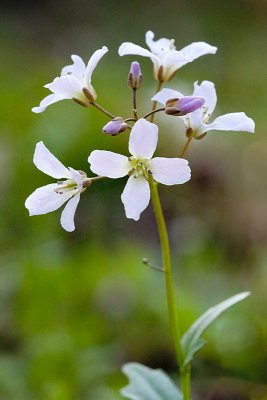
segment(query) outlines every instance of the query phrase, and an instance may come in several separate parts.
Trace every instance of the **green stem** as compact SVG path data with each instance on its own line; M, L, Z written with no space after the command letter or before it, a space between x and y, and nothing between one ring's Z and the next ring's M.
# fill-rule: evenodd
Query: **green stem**
M161 247L163 266L167 296L167 301L169 316L169 320L172 337L174 344L176 356L180 371L182 392L183 394L183 400L191 400L190 389L190 366L183 367L184 356L181 344L181 334L174 292L172 272L171 267L170 248L168 234L160 200L158 192L157 183L153 180L152 176L149 176L149 182L153 207L159 235Z
M161 107L163 108L156 109L148 113L141 118L147 118L152 115L158 112L165 111L165 107Z
M138 119L137 108L137 89L135 88L131 89L133 90L133 112L135 121L139 120Z
M115 116L101 106L97 103L96 102L92 102L91 104L100 111L112 119L116 118L115 117Z
M160 90L163 84L163 81L159 81L156 89L156 93L158 93ZM153 101L152 106L152 112L156 110L157 105L157 101ZM150 117L150 122L153 122L154 118L154 113L152 113Z
M189 136L191 137L188 137L187 141L182 150L179 156L179 158L182 158L185 154L186 153L193 138L193 136Z

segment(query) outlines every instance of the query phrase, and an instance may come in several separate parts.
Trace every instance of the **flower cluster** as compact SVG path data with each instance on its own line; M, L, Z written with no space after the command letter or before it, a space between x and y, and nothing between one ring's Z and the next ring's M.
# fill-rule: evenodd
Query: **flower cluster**
M175 185L185 183L190 179L191 173L188 161L182 158L184 151L176 158L152 157L156 150L158 139L158 126L153 122L155 114L162 111L171 116L177 116L184 121L187 139L202 139L209 130L225 130L254 132L254 121L242 112L226 114L209 123L210 118L216 106L217 98L214 85L211 81L195 82L193 94L185 97L181 92L168 88L160 90L164 82L171 80L178 69L201 56L216 53L217 48L204 42L195 42L177 51L173 40L164 38L154 41L154 33L150 31L146 32L146 42L149 50L130 42L122 43L119 49L119 56L136 55L150 58L154 67L154 77L158 82L158 92L151 98L153 110L139 118L140 111L137 107L136 93L142 83L142 74L138 61L132 62L127 84L133 93L133 116L126 118L114 115L96 103L97 94L91 83L92 74L98 63L108 50L105 46L95 51L86 66L82 59L76 55L72 55L73 64L62 68L61 75L45 86L53 93L43 99L38 107L33 107L32 112L41 113L50 105L61 100L70 99L85 107L94 106L112 119L103 128L103 133L115 136L130 129L129 142L129 157L105 150L93 150L88 158L91 170L97 176L87 177L87 173L71 168L66 168L45 146L42 142L37 143L33 161L37 168L59 181L39 188L27 198L25 205L31 215L45 214L55 210L67 203L61 215L61 225L67 232L75 229L74 216L81 194L95 181L106 178L116 179L129 176L121 197L127 218L138 220L150 201L150 190L151 184ZM156 108L158 102L164 106L160 110Z

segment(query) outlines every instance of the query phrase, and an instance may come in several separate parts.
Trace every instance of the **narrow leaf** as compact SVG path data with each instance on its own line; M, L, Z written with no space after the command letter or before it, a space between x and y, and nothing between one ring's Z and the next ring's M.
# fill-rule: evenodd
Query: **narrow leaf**
M202 334L213 321L226 310L231 307L235 304L241 301L250 295L250 292L243 292L229 298L213 307L212 307L196 320L189 329L182 337L181 342L185 355L185 365L192 360L193 356L205 343L199 340Z
M206 343L206 341L201 338L199 338L191 345L187 351L186 356L185 354L184 365L190 364L189 363L193 360L194 354L196 354Z
M166 373L160 369L154 370L141 364L137 363L128 363L123 366L122 370L124 374L128 377L130 382L129 385L123 388L120 393L124 397L131 400L182 400L182 395L180 391Z

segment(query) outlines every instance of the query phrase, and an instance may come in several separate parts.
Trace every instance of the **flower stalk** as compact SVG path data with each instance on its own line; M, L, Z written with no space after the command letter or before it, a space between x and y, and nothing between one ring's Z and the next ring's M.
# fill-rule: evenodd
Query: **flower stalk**
M165 107L164 107L157 109L153 110L145 115L143 118L147 118L151 116L156 113L163 111L165 111ZM151 118L150 119L151 121Z
M157 101L155 99L152 104L152 111L151 115L150 122L153 122L154 120L154 113L153 113L156 109L157 105ZM163 84L163 81L159 81L157 85L156 92L157 94L160 91Z
M92 102L91 104L100 111L112 119L116 118L116 116L112 114L97 103L96 102Z
M191 136L188 137L186 142L179 156L181 159L184 156L188 149L191 142L193 138L192 134Z
M183 396L183 400L191 400L190 389L190 366L183 367L184 356L181 344L181 335L180 322L179 322L174 291L173 279L171 265L170 248L168 234L164 217L158 191L158 184L153 180L152 176L149 176L149 182L153 207L160 241L162 256L163 270L164 272L166 289L169 318L170 328L176 354L178 364L180 371L181 384Z

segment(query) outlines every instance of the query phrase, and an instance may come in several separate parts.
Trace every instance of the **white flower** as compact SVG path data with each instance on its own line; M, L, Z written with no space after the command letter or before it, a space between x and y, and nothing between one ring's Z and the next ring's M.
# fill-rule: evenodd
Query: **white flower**
M85 106L97 98L96 93L91 83L91 77L94 70L100 60L108 50L105 46L95 51L86 66L83 60L78 55L72 55L73 64L65 67L62 69L60 77L56 77L53 82L52 82L43 86L47 88L53 93L44 98L38 107L31 108L34 113L41 113L50 105L61 100L68 99L72 99Z
M217 101L217 97L215 87L213 83L209 81L204 81L199 85L197 81L194 84L193 96L200 96L205 98L205 104L199 109L191 113L181 117L185 124L187 129L190 128L193 130L193 135L196 136L203 134L211 130L234 131L239 131L254 132L255 126L254 121L243 112L231 113L217 117L212 123L208 124L208 122L215 108ZM168 100L172 98L179 98L183 97L183 93L170 89L163 89L155 95L151 100L157 101L165 105Z
M99 176L105 176L114 179L130 175L123 192L121 198L124 205L127 218L138 220L142 211L148 206L150 198L150 191L148 179L148 175L151 174L155 181L167 185L181 184L186 182L191 178L190 169L186 160L179 158L164 158L160 157L152 158L157 146L158 138L158 127L154 124L149 122L144 119L140 119L135 124L131 131L129 142L129 151L132 156L128 157L108 151L94 150L88 158L88 160L91 165L91 170Z
M45 146L43 142L39 142L36 146L33 161L37 168L46 174L57 179L66 178L66 180L40 187L33 192L25 201L25 206L29 211L30 216L45 214L56 210L66 202L68 202L61 215L61 225L65 230L70 232L75 229L74 222L74 215L80 199L80 194L89 186L90 182L85 173L76 170L70 167L66 168Z
M190 62L203 55L210 54L216 54L217 48L204 42L194 42L179 51L177 51L173 40L162 38L156 41L153 40L155 34L151 31L146 32L146 43L150 50L150 51L130 42L123 42L119 48L119 56L130 55L138 55L150 58L154 65L154 73L155 79L162 81L166 81L170 80L178 69Z

